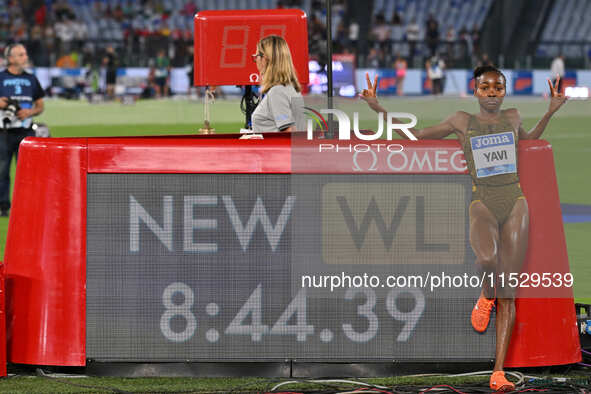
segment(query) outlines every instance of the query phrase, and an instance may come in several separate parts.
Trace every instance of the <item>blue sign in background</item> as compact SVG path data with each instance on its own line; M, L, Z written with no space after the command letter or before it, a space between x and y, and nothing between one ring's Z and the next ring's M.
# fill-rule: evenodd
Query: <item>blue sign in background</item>
M533 72L529 71L518 70L513 72L514 77L513 80L513 94L518 95L529 95L533 94Z

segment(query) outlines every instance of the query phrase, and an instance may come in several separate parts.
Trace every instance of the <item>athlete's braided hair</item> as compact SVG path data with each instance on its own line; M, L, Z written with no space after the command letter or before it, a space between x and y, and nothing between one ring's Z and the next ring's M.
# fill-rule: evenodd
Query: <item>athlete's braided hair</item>
M486 65L482 66L477 66L474 70L473 76L476 81L479 77L488 72L493 72L502 77L503 78L503 82L506 83L506 78L504 74L497 68L491 65Z

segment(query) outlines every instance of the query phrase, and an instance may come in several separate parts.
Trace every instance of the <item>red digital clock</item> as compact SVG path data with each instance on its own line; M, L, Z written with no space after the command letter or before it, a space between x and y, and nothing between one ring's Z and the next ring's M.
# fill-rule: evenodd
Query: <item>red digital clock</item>
M303 11L296 9L274 9L270 10L243 10L203 11L196 14L194 21L195 32L194 47L194 86L217 85L258 85L260 77L255 64L250 56L256 52L256 44L263 37L274 34L285 38L290 48L293 60L299 80L302 85L307 85L309 80L308 67L307 17Z

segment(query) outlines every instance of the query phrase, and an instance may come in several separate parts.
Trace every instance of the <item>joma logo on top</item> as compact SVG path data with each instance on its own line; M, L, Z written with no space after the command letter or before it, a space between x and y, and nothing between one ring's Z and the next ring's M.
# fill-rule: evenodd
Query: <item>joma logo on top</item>
M409 129L414 127L417 123L417 119L415 115L408 113L388 112L386 115L387 122L386 127L386 140L392 140L393 130L400 130L411 140L417 140L417 138L411 133ZM326 114L332 114L336 116L339 125L338 130L338 140L351 140L351 123L349 118L345 112L334 109L321 109L319 113ZM359 116L357 112L354 112L353 121L353 130L355 137L361 140L370 141L379 139L382 135L384 131L384 118L380 113L378 116L378 128L374 134L365 134L360 132L359 127ZM307 127L307 140L313 139L313 120L308 118ZM398 120L400 118L405 119L409 119L410 123L394 123L394 119Z
M514 142L512 137L512 133L508 132L501 134L497 134L488 136L472 137L475 147L478 148L485 146L493 145L498 145L513 144Z

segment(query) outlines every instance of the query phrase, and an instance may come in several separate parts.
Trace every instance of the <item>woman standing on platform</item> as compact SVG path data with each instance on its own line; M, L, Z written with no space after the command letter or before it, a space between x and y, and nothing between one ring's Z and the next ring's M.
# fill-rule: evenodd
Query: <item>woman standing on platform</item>
M506 77L494 66L482 66L474 70L475 87L474 95L479 101L480 111L476 114L469 114L463 111L458 111L437 125L421 129L409 129L419 139L441 139L455 133L463 150L468 169L473 181L473 198L469 208L470 224L470 243L477 260L486 273L506 273L517 273L521 271L527 248L529 219L528 206L519 183L517 163L517 145L519 139L536 139L540 137L552 116L568 99L558 91L558 80L554 85L548 79L551 95L549 108L540 121L528 132L523 129L519 112L514 108L500 110L506 91ZM479 299L472 312L471 321L473 328L479 332L484 332L488 325L491 312L496 303L497 310L496 329L496 358L493 373L490 379L490 387L495 390L508 391L515 389L515 385L505 378L503 368L515 320L515 288L499 288L497 283L484 283ZM374 111L386 115L386 111L379 103L376 95L377 75L372 84L367 74L367 87L360 95ZM494 153L490 150L494 144ZM404 139L404 134L398 131Z
M287 42L280 36L273 35L262 38L257 44L257 52L252 55L260 75L260 90L262 98L252 115L252 127L254 132L305 131L304 105L300 86Z

